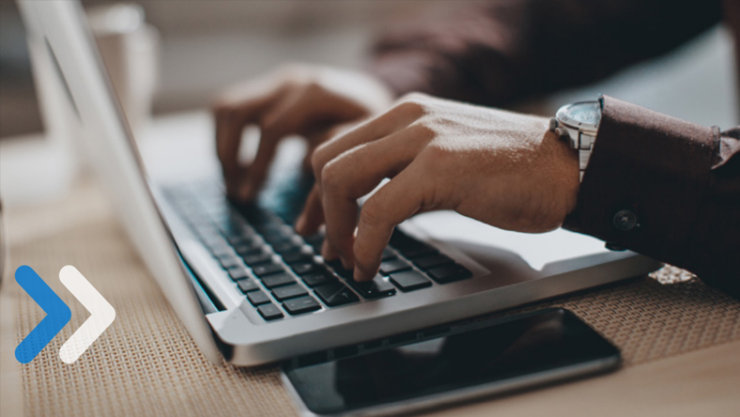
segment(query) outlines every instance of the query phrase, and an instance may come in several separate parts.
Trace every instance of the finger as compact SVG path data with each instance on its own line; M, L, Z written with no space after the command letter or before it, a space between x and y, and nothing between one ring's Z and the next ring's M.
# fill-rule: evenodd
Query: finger
M243 99L239 102L234 103L227 101L214 105L214 116L216 127L216 148L224 176L228 187L233 187L244 169L239 163L239 149L241 145L242 134L245 126L254 122L259 119L262 113L279 94L279 89L268 91L269 94L248 95L249 99Z
M249 166L246 178L239 191L239 197L246 200L255 198L266 178L280 141L286 134L297 132L307 114L306 108L305 89L299 88L291 91L278 100L272 107L264 112L261 123L261 131L259 145L254 159Z
M319 180L321 171L326 164L340 154L359 145L387 136L408 126L415 121L422 115L423 111L420 107L407 105L406 103L401 103L381 115L361 123L333 138L319 147L312 158L312 165L315 177Z
M327 241L345 263L352 265L353 259L353 236L357 221L357 199L371 191L385 178L394 176L408 165L424 147L429 139L426 128L419 126L412 126L380 140L364 144L347 151L328 163L324 168L321 175L322 204L326 221Z
M417 169L413 163L381 188L364 203L360 215L353 247L355 263L354 278L358 281L370 280L377 274L381 259L383 249L387 246L394 228L399 224L413 215L423 211L430 182L422 170Z
M215 111L216 137L216 149L225 179L228 185L235 177L238 166L238 154L240 143L241 133L243 126L236 122L236 115L233 109L220 109Z
M312 235L318 232L319 228L324 221L322 205L321 204L321 198L318 186L314 185L306 200L302 213L299 216L296 222L295 228L298 233L304 236Z

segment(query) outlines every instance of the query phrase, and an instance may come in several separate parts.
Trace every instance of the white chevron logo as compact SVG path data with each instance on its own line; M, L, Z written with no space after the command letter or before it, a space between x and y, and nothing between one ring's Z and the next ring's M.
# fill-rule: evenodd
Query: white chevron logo
M59 275L60 281L85 308L90 312L90 316L83 323L61 347L59 355L63 362L70 364L76 361L114 321L116 313L113 307L90 283L74 266L68 265L61 268Z

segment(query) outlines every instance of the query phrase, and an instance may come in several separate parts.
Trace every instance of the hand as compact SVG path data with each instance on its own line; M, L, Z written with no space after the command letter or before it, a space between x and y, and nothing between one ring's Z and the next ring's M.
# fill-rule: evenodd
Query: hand
M215 120L217 153L221 163L228 194L233 198L247 200L254 198L265 179L279 142L285 136L294 134L302 136L309 141L308 158L315 147L333 134L340 125L360 120L388 106L392 96L385 85L365 74L325 67L302 65L290 65L252 81L229 89L218 97L213 107ZM238 160L243 129L249 125L257 125L260 130L260 141L254 160L248 165Z
M311 234L326 220L326 238L322 253L328 260L339 256L346 268L354 265L354 277L358 280L371 279L377 272L383 249L387 244L395 226L416 213L440 209L450 209L500 228L525 232L542 232L557 228L574 208L579 184L578 164L575 152L548 129L548 119L452 102L414 93L402 99L388 111L323 144L314 152L312 163L317 182L296 225L300 233ZM358 215L357 199L373 190L385 178L392 178L366 201Z

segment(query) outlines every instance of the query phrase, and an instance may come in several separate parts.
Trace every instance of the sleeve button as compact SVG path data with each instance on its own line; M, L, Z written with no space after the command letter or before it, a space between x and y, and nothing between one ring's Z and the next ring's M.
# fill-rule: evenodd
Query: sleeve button
M612 221L613 225L616 230L624 232L631 231L638 226L638 220L637 216L632 210L623 209L616 212L614 216Z

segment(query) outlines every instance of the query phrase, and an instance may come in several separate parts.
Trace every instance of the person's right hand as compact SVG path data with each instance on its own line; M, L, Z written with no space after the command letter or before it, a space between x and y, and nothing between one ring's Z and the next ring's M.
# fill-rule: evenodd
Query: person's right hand
M387 87L367 74L334 68L305 65L289 65L256 79L228 89L217 98L213 106L216 128L216 146L229 196L238 200L249 200L255 197L264 181L280 140L286 136L295 134L304 137L308 142L307 162L315 147L333 135L339 126L358 121L384 109L390 102L392 97ZM244 128L252 124L260 129L260 140L255 159L248 164L239 160L239 149Z

